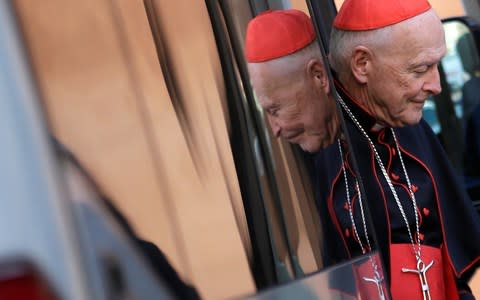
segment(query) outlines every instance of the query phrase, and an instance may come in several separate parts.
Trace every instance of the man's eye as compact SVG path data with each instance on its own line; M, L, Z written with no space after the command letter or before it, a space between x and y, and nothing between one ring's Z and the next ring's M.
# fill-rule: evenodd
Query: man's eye
M278 108L273 108L271 109L270 109L267 111L271 116L276 117L278 114Z
M419 67L415 69L414 68L414 72L418 74L422 74L427 72L429 68L429 66L421 66L423 67Z

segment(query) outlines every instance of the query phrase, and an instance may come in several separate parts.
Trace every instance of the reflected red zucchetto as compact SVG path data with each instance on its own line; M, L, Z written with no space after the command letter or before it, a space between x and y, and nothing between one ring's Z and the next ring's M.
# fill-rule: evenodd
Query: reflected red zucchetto
M333 26L338 29L356 31L377 29L391 25L405 20L418 15L429 10L431 6L428 1L424 0L345 0L333 22Z
M292 9L286 10L270 10L260 14L250 21L247 28L245 43L245 51L247 62L256 63L274 59L288 55L302 49L311 43L315 38L315 32L311 21L308 15L299 10Z

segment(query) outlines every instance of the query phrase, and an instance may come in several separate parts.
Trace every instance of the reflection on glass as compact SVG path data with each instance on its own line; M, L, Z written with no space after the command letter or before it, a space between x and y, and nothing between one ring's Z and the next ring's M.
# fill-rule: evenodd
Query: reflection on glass
M248 66L252 87L255 91L255 102L251 120L257 121L259 143L265 152L257 151L264 154L265 176L262 180L270 180L270 198L266 193L264 199L273 232L273 244L278 248L277 253L286 255L285 267L293 269L294 279L306 274L361 256L373 250L377 249L372 227L369 222L366 198L362 196L363 202L359 200L359 188L355 178L359 177L351 167L353 158L349 154L347 143L343 146L345 153L339 153L337 147L336 128L338 111L335 101L324 85L313 85L310 77L318 72L325 76L325 82L329 82L325 68L329 67L323 60L318 43L313 36L313 40L293 53L265 61L249 60ZM335 171L345 160L349 166L339 181L333 178L331 165L324 164L316 165L314 161L317 152L322 152L324 148L335 157ZM377 283L384 277L378 262L373 269L377 270L377 276L366 277ZM346 195L351 203L349 211L345 209ZM286 249L279 247L278 239L285 241ZM284 262L284 255L279 255L280 260ZM344 233L351 228L359 229ZM260 105L263 109L257 110Z
M467 91L467 95L464 95L466 85L471 79L476 77L480 67L478 57L473 40L467 26L459 22L452 22L444 25L446 39L447 51L446 55L442 60L442 65L446 75L446 79L450 87L452 100L454 103L455 110L457 117L462 118L465 114L466 118L471 112L472 108L475 104L476 100L469 94L472 91Z
M370 299L374 300L379 299L390 299L387 291L386 280L380 275L384 272L380 269L375 273L372 266L372 262L379 262L380 258L378 253L371 253L370 255L359 257L345 264L340 264L321 272L307 277L301 280L266 291L260 293L248 299L255 300L286 299L329 299L334 300L339 299ZM380 268L382 264L377 264Z
M464 142L464 148L462 152L463 162L463 172L465 176L465 182L467 189L474 200L480 199L480 126L479 120L480 112L480 59L473 35L465 24L459 21L451 21L444 24L447 48L447 53L445 57L442 61L442 65L445 71L446 79L451 91L451 96L454 106L455 112L461 123L461 132L457 133L461 137Z
M438 120L436 109L436 105L432 97L429 97L426 101L424 106L423 109L423 117L425 120L430 126L435 134L439 134L441 130L440 124Z

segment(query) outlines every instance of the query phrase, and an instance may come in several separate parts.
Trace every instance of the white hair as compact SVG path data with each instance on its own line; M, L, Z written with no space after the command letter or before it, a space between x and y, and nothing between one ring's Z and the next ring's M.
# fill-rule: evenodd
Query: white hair
M316 59L323 64L322 56L320 50L319 46L316 40L315 40L307 46L298 51L293 53L286 56L263 62L257 63L249 63L249 69L254 70L258 66L262 65L267 67L271 70L275 70L276 74L283 75L294 76L301 75L297 78L304 78L300 77L304 72L305 67L306 63L312 59Z
M338 73L347 73L350 67L349 63L354 49L359 46L364 46L371 49L377 49L384 46L392 44L391 34L392 36L392 25L378 29L365 31L349 31L337 29L333 27L331 32L329 50L330 67Z

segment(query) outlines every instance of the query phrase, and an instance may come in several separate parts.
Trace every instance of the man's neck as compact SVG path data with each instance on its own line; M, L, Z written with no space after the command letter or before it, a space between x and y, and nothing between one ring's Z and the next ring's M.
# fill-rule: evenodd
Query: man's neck
M367 86L358 84L355 80L350 78L351 79L345 79L340 81L352 100L359 106L376 120L379 125L384 126L389 126L381 119L381 109L376 106L367 90Z
M342 98L352 110L352 112L359 121L361 125L365 127L366 130L374 132L377 132L386 127L383 123L379 122L376 116L368 106L368 101L365 101L366 98L360 93L355 93L355 97L349 90L357 91L359 89L349 88L338 80L336 81L338 91L343 98ZM364 104L367 103L367 105Z
M339 80L342 85L350 97L356 104L360 106L366 111L373 116L375 116L374 112L375 112L373 105L371 103L369 95L367 89L365 85L364 86L360 85L352 79L348 78L340 78Z

